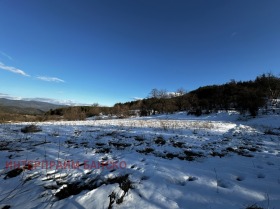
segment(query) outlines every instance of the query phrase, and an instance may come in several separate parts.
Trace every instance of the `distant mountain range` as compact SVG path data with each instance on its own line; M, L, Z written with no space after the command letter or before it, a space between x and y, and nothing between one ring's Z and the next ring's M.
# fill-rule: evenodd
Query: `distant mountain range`
M8 99L4 98L0 98L0 113L6 113L25 114L37 114L35 115L41 114L45 114L43 113L51 109L55 109L61 107L63 107L63 105L58 105L50 103L44 102L35 101L15 100Z

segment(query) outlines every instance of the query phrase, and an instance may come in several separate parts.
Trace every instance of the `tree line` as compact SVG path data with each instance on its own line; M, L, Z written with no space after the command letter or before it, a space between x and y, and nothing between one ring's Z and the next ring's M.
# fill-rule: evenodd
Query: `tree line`
M61 108L47 112L46 115L57 115L65 118L71 120L83 119L87 117L103 115L114 115L120 117L126 117L137 114L141 116L145 116L157 114L166 114L173 113L177 111L186 111L190 114L200 115L218 111L219 110L237 110L242 114L249 113L253 116L257 116L259 108L263 107L265 108L268 100L280 98L280 77L269 73L257 76L255 80L245 81L238 81L232 80L225 84L219 85L213 85L205 86L189 92L181 88L172 94L163 89L152 89L147 98L140 100L121 103L117 103L112 107L103 107L96 104L92 106L81 106Z

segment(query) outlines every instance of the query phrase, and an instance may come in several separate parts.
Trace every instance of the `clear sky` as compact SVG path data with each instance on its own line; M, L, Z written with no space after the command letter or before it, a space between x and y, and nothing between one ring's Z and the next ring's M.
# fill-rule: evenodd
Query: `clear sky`
M169 91L174 91L181 87L187 90L192 90L204 85L227 83L230 79L241 80L253 79L258 75L269 72L279 75L280 69L280 0L274 0L128 0L0 0L0 96L30 98L48 98L60 100L71 100L76 102L90 104L98 102L103 105L112 105L117 102L131 101L135 97L143 98L147 96L152 88L165 89Z

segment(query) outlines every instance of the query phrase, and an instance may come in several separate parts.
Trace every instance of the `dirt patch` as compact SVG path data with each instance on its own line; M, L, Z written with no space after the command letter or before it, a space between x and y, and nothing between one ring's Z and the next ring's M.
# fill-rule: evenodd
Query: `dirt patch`
M5 177L3 178L6 179L13 178L19 175L23 172L23 169L21 168L18 168L14 169L10 171L7 172Z
M184 142L172 142L173 147L178 148L183 148L185 144Z
M124 200L125 195L128 193L129 189L133 189L133 184L131 180L129 178L129 174L126 174L126 175L113 178L114 179L109 179L106 181L110 184L118 183L120 188L123 192L118 198L117 195L112 192L110 196L109 194L110 199L110 203L108 208L112 208L113 203L116 202L117 204L121 204Z
M256 205L256 204L252 204L254 205L251 205L245 208L246 209L265 209L262 207Z
M155 150L152 148L148 147L142 150L136 150L136 152L144 154L148 154L153 152Z
M110 148L106 148L102 147L103 148L99 148L95 149L95 153L109 153L111 151Z
M31 133L40 132L43 130L38 127L39 126L33 125L28 125L30 126L26 126L21 129L21 132L24 133Z
M105 146L106 144L105 143L101 143L97 142L96 145L96 146L101 147Z
M166 142L162 137L157 137L154 141L155 143L159 145L163 145L167 143Z
M144 140L144 138L139 136L137 136L134 138L136 141L143 142Z
M177 154L172 153L168 153L162 158L170 159L170 160L174 158L180 156Z
M69 197L72 195L76 195L80 193L85 190L92 190L97 188L104 184L108 185L109 184L113 184L118 183L120 188L123 192L119 197L118 196L113 194L109 195L110 199L110 205L112 205L115 201L118 205L122 203L126 194L128 193L129 189L133 189L133 184L130 180L129 178L129 174L125 174L127 175L119 176L112 178L103 180L102 181L100 177L97 177L93 179L89 179L89 178L84 181L80 181L69 183L65 183L56 191L55 196L58 200L64 199Z
M0 151L10 150L9 146L8 148L9 143L10 142L0 142Z
M198 158L200 158L204 156L203 154L199 152L195 152L190 150L185 150L184 152L185 156L184 160L192 161Z
M118 149L125 149L126 147L130 147L131 145L132 144L117 142L109 141L109 145L112 146L116 147Z
M231 153L229 152L235 153L241 156L248 157L253 157L255 156L250 153L251 152L261 151L260 150L258 147L248 147L240 146L235 149L231 147L229 147L224 150L222 150L222 152L224 155L224 156L229 153Z
M210 153L211 156L216 157L217 156L221 158L227 155L227 153L225 152L218 152L214 151Z

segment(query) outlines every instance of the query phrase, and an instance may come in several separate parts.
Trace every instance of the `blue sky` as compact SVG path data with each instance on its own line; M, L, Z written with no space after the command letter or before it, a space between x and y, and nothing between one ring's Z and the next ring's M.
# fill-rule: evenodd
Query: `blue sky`
M81 1L73 0L0 0L0 96L28 98L48 98L57 100L91 104L97 102L103 105L112 105L117 102L131 101L134 97L145 98L153 88L164 89L172 91L182 87L189 91L204 85L227 83L230 79L241 80L253 79L258 75L269 72L279 75L280 69L280 1L276 0L210 0L178 0L174 1L158 0L119 0L103 1L85 0Z

